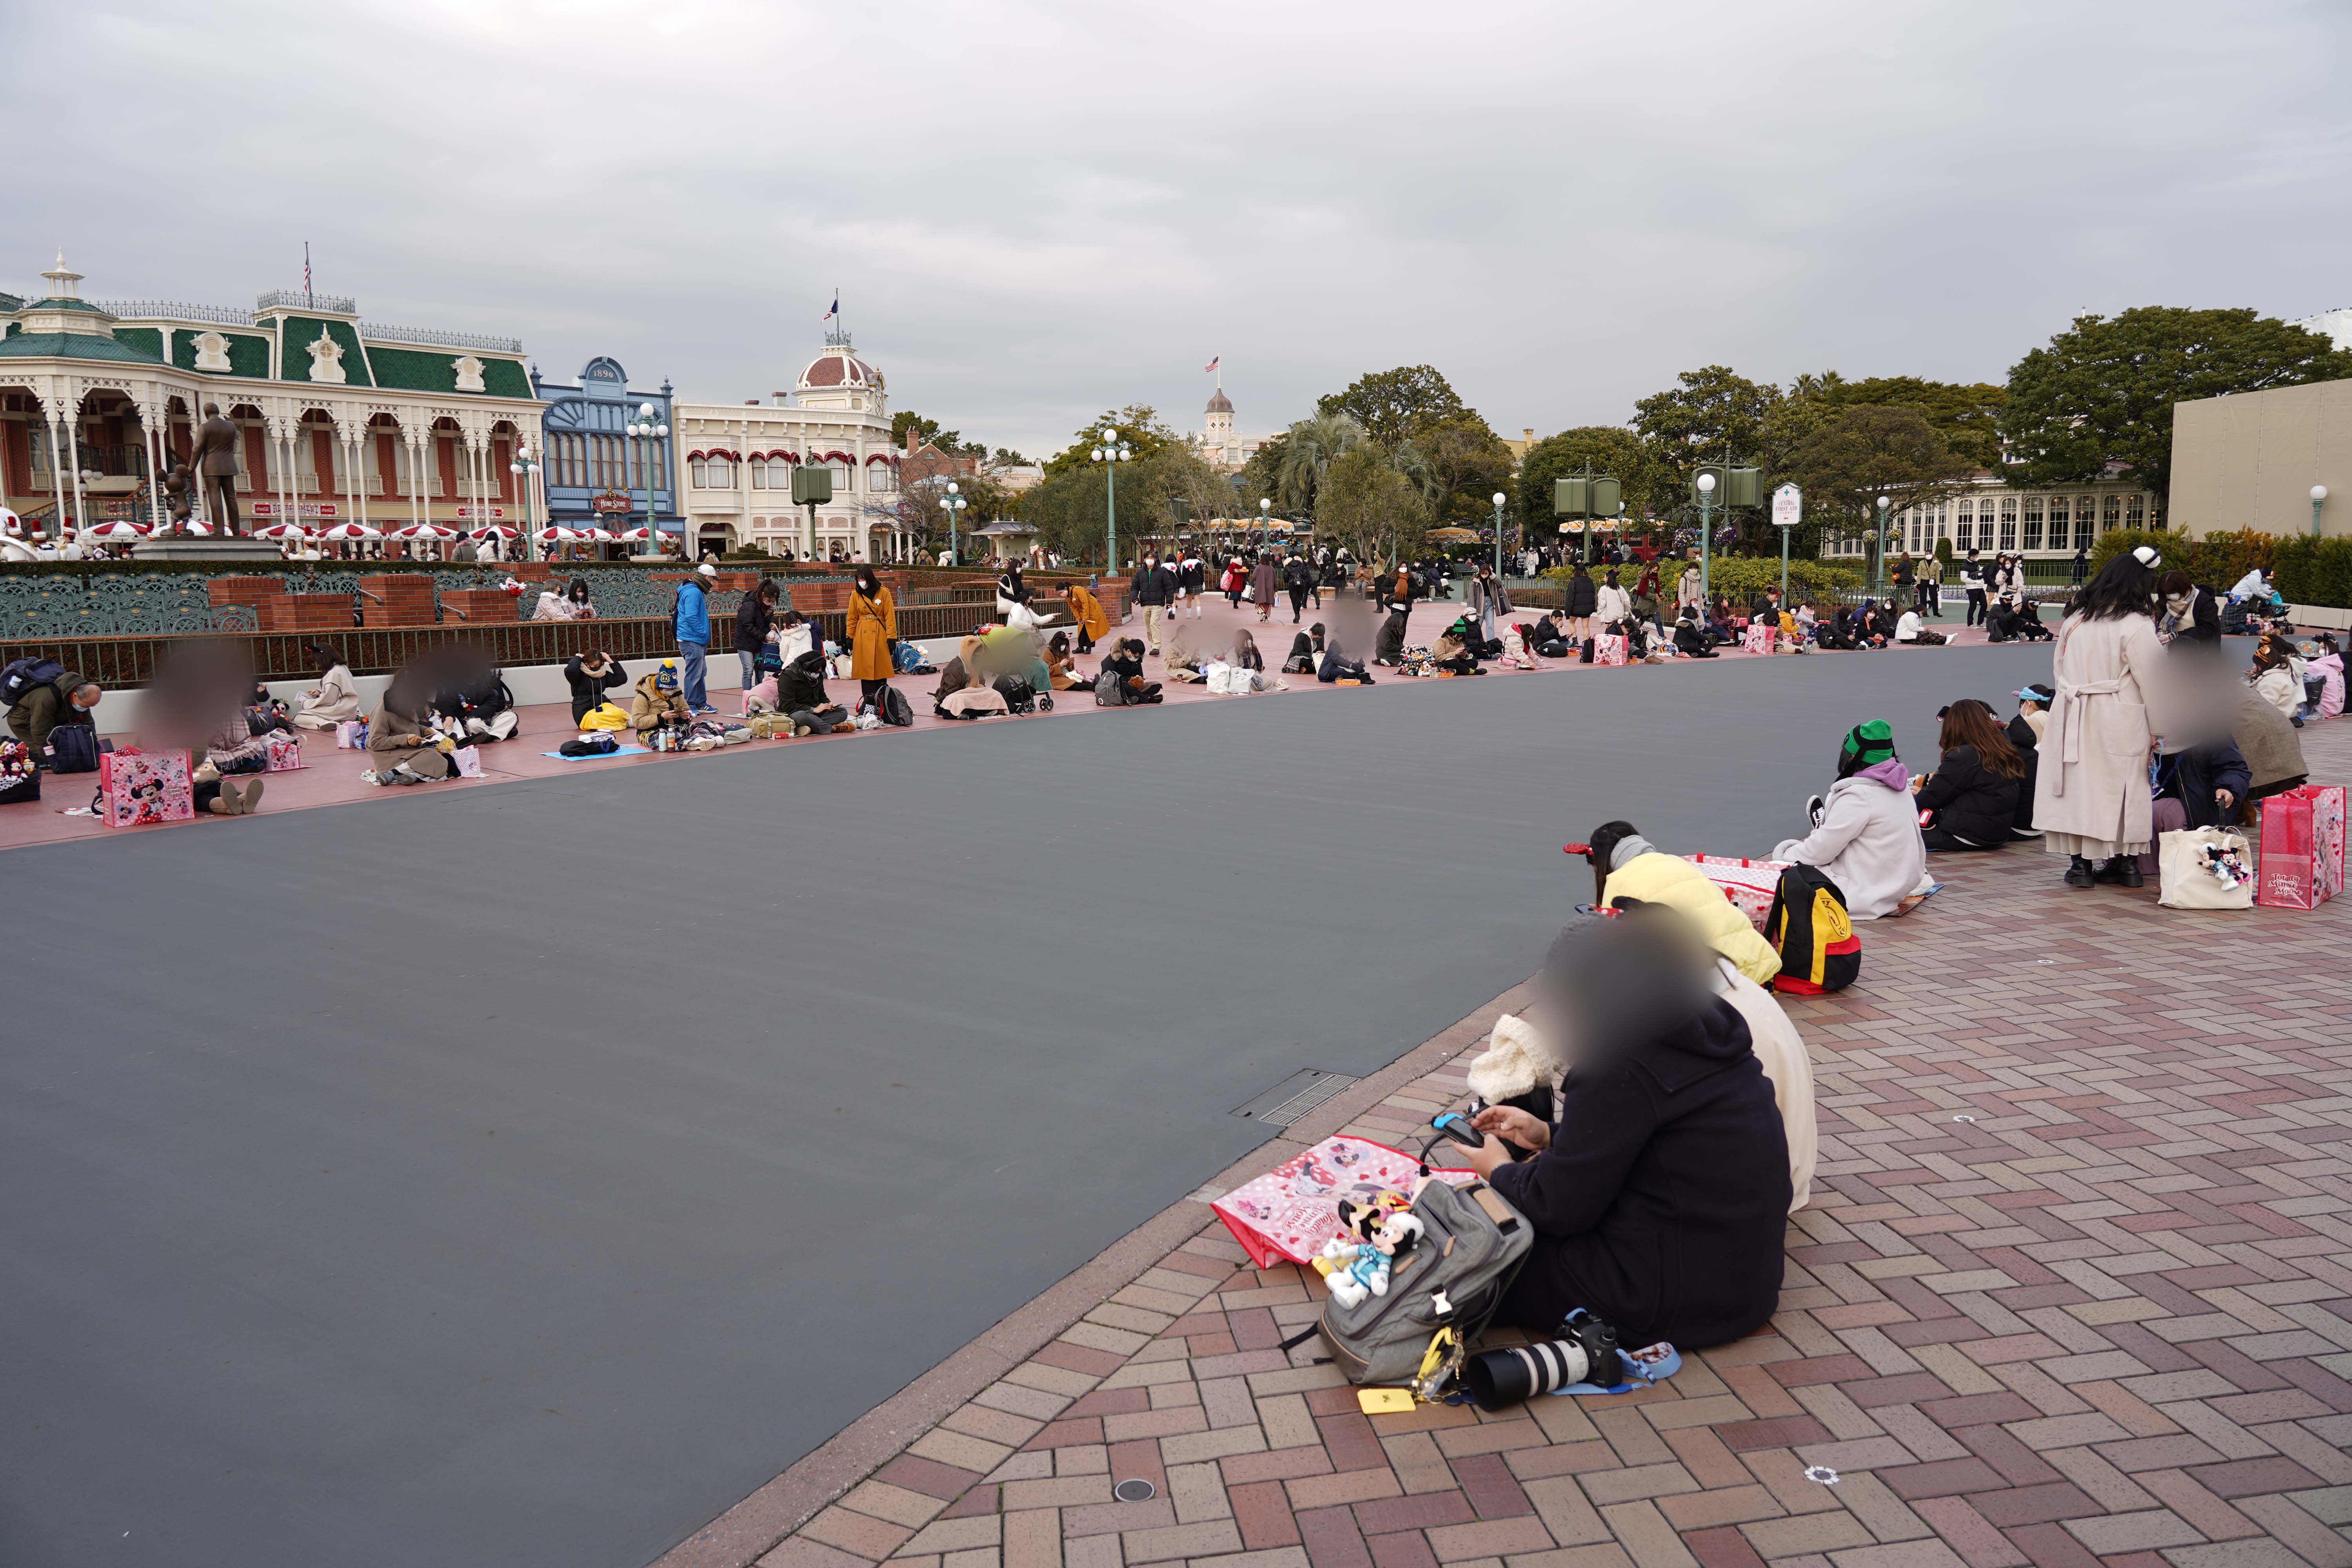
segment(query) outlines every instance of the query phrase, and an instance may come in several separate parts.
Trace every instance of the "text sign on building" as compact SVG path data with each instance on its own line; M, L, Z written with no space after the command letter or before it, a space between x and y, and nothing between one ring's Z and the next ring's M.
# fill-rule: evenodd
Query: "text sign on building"
M1799 523L1801 514L1801 491L1795 483L1785 483L1775 489L1772 500L1772 520L1775 526L1785 528L1794 527Z
M608 490L591 497L590 504L593 510L599 513L627 513L633 510L631 498L625 494Z
M455 510L457 520L491 521L503 521L508 513L504 506L478 507L459 506Z
M256 500L248 503L247 510L257 518L294 517L304 520L333 520L339 516L339 503L295 503L288 506L274 501Z

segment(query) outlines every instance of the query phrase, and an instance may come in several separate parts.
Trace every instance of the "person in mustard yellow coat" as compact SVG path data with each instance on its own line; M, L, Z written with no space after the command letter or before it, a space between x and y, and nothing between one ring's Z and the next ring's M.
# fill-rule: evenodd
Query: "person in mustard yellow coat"
M892 648L897 639L894 598L881 584L870 565L860 565L856 570L854 589L845 616L852 663L852 675L861 682L861 704L873 702L894 671Z
M1073 582L1064 590L1067 606L1079 629L1077 651L1082 654L1091 652L1095 642L1108 636L1109 625L1106 612L1096 595L1087 586Z

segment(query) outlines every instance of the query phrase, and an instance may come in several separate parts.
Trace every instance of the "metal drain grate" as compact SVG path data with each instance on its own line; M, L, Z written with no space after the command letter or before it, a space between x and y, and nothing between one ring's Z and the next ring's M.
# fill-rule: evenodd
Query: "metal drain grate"
M1290 1077L1231 1113L1238 1117L1282 1127L1290 1126L1360 1080L1356 1077L1307 1068Z

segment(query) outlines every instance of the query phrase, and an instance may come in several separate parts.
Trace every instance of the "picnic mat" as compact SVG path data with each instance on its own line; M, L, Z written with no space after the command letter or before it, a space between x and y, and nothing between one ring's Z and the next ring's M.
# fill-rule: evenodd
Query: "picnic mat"
M1943 889L1946 885L1940 882L1931 882L1927 886L1906 895L1892 910L1880 918L1886 919L1899 918L1910 912L1927 899Z
M1279 1259L1308 1264L1326 1242L1342 1237L1338 1206L1342 1198L1366 1204L1386 1191L1409 1197L1421 1171L1418 1160L1405 1152L1355 1136L1334 1136L1216 1200L1213 1207L1259 1268ZM1459 1184L1476 1180L1474 1171L1432 1168L1432 1175Z
M579 756L567 756L558 751L541 753L544 756L568 762L577 762L606 759L612 757L634 754L650 754L650 748L631 745L625 745L609 753L594 753Z

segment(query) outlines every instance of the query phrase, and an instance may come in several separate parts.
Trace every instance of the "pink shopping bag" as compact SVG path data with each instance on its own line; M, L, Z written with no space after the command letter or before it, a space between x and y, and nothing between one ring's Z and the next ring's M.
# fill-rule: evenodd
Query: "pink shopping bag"
M2347 790L2342 785L2306 785L2263 799L2259 804L2260 843L2255 902L2265 907L2311 910L2344 889Z
M1417 1160L1402 1152L1355 1136L1334 1136L1216 1200L1213 1207L1257 1267L1264 1268L1281 1258L1306 1265L1327 1242L1342 1237L1338 1206L1342 1198L1366 1204L1386 1191L1409 1197L1420 1173ZM1476 1179L1473 1171L1433 1169L1432 1175L1457 1184Z

